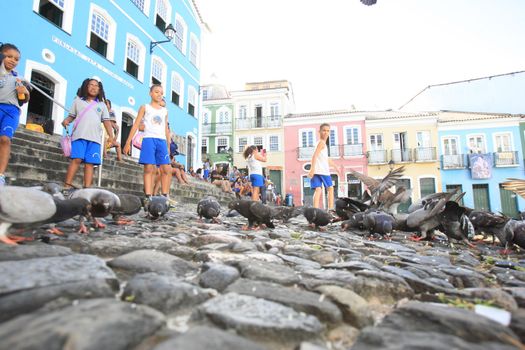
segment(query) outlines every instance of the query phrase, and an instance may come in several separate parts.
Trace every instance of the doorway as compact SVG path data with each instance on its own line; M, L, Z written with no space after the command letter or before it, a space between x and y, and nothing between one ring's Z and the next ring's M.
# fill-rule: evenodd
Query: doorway
M474 205L475 209L483 211L490 211L490 204L489 197L488 184L474 184L473 187Z
M41 125L45 133L53 134L54 130L54 122L52 113L53 109L53 102L38 90L34 89L31 93L31 97L28 106L28 114L27 123L31 123ZM43 91L51 97L55 97L55 83L45 75L36 71L32 71L31 76L31 83Z
M122 114L122 122L120 136L120 141L121 145L125 145L126 142L129 136L134 120L133 116L128 113L124 112Z

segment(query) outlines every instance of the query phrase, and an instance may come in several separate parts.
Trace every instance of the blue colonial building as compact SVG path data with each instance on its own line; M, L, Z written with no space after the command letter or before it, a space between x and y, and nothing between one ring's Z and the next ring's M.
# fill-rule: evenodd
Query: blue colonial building
M152 83L161 83L164 87L171 129L177 138L181 155L179 161L193 167L197 155L196 142L198 135L198 118L200 107L199 87L200 83L200 40L203 23L193 0L26 0L22 1L0 1L0 12L4 15L0 25L2 35L0 41L13 43L21 49L22 58L17 70L43 92L33 91L30 102L23 108L20 123L34 122L42 125L47 133L62 134L61 122L68 114L59 104L69 107L80 85L85 78L94 77L102 81L107 96L111 101L122 131L120 141L125 142L140 105L149 102L149 89ZM53 97L59 103L53 103L46 95Z
M525 201L513 193L502 188L501 183L508 178L524 178L524 165L520 134L520 122L523 115L464 112L440 112L438 119L438 135L440 144L442 189L449 191L458 188L467 193L463 199L464 205L480 210L489 210L495 212L500 212L513 217L525 209Z

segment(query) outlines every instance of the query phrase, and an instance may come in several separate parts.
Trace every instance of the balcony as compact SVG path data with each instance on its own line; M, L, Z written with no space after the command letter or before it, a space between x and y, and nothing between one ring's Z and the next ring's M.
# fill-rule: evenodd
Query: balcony
M264 128L278 128L282 127L282 116L277 115L275 116L265 116L250 118L240 119L236 119L236 129L241 129Z
M395 149L391 150L391 160L396 163L410 162L413 161L412 153L410 148L406 148L404 149Z
M233 123L230 122L226 123L213 123L203 124L202 127L202 133L205 134L228 134L232 133L232 124Z
M419 147L414 149L414 157L416 162L432 162L437 160L437 156L436 149L435 147Z
M341 148L337 145L332 145L334 146L330 146L329 156L332 158L336 158L340 157L340 152L339 148Z
M466 160L466 155L462 154L458 154L460 155L443 155L441 156L442 164L442 169L462 169L466 168L467 163Z
M343 156L345 157L362 156L363 154L363 145L361 144L344 144L343 147Z
M306 160L307 159L311 159L315 150L315 147L311 146L313 147L299 147L298 150L298 159Z
M385 150L374 150L372 151L368 151L367 153L368 163L371 164L386 164L387 162L387 151Z
M516 151L508 151L506 152L495 152L493 156L494 162L494 166L496 167L517 166L519 165L518 156L518 152Z

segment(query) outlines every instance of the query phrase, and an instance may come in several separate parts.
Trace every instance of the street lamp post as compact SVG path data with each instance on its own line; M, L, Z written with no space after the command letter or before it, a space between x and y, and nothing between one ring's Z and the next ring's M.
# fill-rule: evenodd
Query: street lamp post
M169 24L166 28L164 32L165 36L169 39L167 40L153 42L153 40L150 44L150 55L153 51L153 48L158 45L164 43L169 42L174 38L176 31L172 25L173 24Z

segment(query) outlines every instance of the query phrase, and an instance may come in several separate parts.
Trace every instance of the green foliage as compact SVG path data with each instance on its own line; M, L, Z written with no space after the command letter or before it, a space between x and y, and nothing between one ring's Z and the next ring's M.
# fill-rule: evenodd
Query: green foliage
M442 293L438 293L438 298L441 303L464 309L473 310L476 305L482 305L494 307L498 307L494 300L485 300L477 298L471 299L465 299L458 297L455 298L446 296Z

